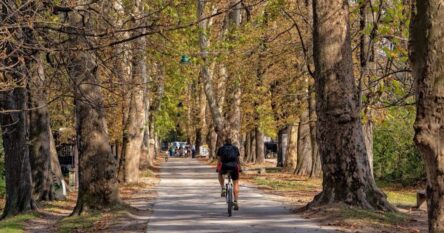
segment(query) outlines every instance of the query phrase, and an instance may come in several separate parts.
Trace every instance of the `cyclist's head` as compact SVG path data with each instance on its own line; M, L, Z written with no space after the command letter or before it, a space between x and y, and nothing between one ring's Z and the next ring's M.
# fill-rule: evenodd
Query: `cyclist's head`
M231 138L227 137L226 137L224 142L226 143L224 144L232 144L232 142Z

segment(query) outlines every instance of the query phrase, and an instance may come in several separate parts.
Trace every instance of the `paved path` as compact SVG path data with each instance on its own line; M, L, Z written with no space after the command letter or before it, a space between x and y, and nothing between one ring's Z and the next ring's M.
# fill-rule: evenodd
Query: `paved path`
M189 159L171 159L161 167L161 179L157 190L159 196L154 206L154 212L148 223L148 233L174 233L178 232L201 233L263 233L320 233L335 232L299 217L283 207L281 203L275 200L275 196L267 195L263 193L258 189L241 185L240 202L240 211L233 211L233 217L227 217L226 202L220 196L220 189L214 169L198 161Z

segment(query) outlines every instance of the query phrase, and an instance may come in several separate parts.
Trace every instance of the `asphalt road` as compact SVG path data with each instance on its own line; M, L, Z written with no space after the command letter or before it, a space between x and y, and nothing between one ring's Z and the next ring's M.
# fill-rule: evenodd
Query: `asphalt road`
M157 188L158 198L155 202L154 211L148 223L147 233L174 233L178 232L201 233L260 233L264 232L277 233L319 233L336 232L335 230L326 228L292 213L280 202L276 196L265 194L261 191L253 187L248 187L241 184L240 198L239 203L240 211L233 211L233 217L228 217L225 199L220 197L220 189L214 169L207 165L193 159L180 159L174 158L163 164L161 171L161 179Z

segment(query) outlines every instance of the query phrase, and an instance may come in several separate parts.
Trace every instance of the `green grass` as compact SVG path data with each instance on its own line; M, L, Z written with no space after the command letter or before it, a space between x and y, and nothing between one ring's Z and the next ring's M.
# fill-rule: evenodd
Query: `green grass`
M383 191L387 194L388 200L391 203L398 206L416 206L416 193L411 191L405 191L401 190L397 191L389 191L385 190Z
M341 217L345 219L358 220L363 220L373 222L377 222L385 224L396 225L401 224L405 222L409 219L407 215L402 213L392 212L386 212L374 211L357 208L353 208L343 205L342 205L340 209L340 213Z
M36 217L36 215L31 213L29 214L23 214L8 218L4 219L5 220L0 221L0 232L5 233L19 233L24 232L24 228L25 222L32 219Z
M275 190L284 191L296 190L303 191L314 191L319 189L321 184L319 180L292 180L288 181L286 180L282 180L268 179L260 177L256 177L254 180L256 184L260 185L267 186Z
M61 233L68 233L73 232L77 230L88 229L92 227L94 223L100 219L101 215L99 212L95 212L91 213L85 213L84 215L67 217L58 222L58 232Z

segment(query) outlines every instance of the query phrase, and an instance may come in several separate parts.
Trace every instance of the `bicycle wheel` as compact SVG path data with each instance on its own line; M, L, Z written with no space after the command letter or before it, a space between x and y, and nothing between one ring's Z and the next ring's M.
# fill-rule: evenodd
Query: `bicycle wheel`
M228 216L231 217L232 215L233 204L232 195L232 189L228 189L230 190L227 190L227 202L228 212Z

